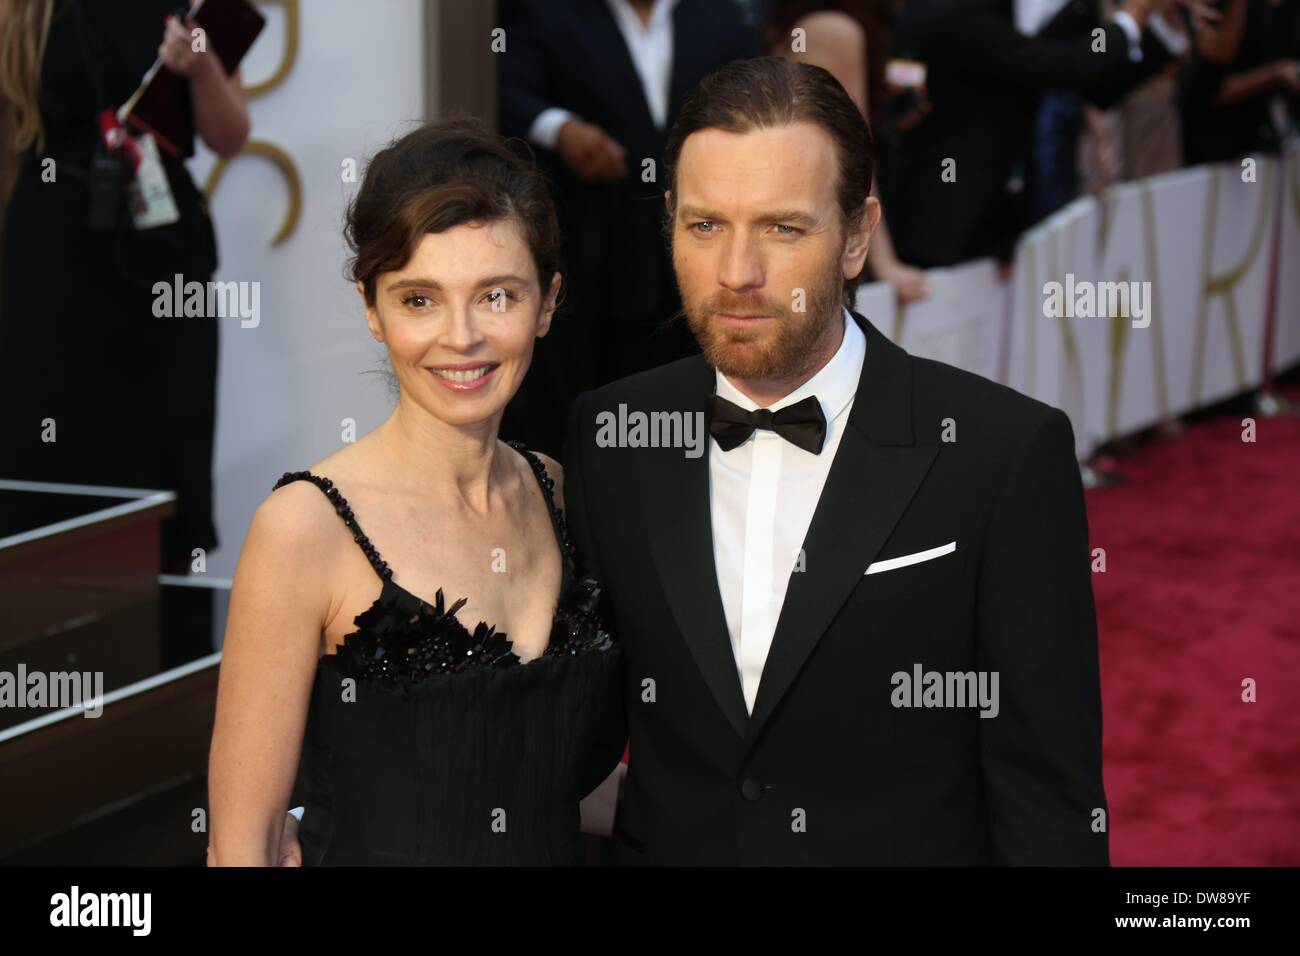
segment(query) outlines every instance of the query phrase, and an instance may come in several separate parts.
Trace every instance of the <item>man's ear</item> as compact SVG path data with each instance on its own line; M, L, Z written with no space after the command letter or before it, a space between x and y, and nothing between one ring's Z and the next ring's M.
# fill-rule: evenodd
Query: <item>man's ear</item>
M674 213L674 209L671 190L666 190L664 194L665 214L668 220L671 222Z
M550 287L545 297L538 325L537 338L544 337L549 331L558 303L559 294L562 287L562 275L557 271L552 278Z
M878 199L869 195L864 202L862 214L857 227L847 238L841 264L844 277L850 279L860 274L865 264L871 238L881 219L881 208Z
M377 308L369 303L366 298L365 285L359 280L356 284L357 290L362 299L365 310L367 323L373 338L380 342L384 342L382 323L378 314Z

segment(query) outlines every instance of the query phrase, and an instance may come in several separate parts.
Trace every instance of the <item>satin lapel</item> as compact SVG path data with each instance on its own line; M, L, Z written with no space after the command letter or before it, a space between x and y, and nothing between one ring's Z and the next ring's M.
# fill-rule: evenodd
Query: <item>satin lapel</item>
M709 490L709 452L712 442L706 439L704 455L687 459L682 448L639 449L636 456L642 502L655 565L673 616L710 691L739 736L744 737L748 715L727 627L714 565ZM700 357L679 402L664 410L705 411L706 397L714 391L714 372Z
M765 665L748 728L746 747L754 744L811 653L869 565L876 557L925 477L938 451L935 446L917 446L912 441L910 358L860 316L855 315L867 338L864 368L851 413L804 542L804 570L793 572Z

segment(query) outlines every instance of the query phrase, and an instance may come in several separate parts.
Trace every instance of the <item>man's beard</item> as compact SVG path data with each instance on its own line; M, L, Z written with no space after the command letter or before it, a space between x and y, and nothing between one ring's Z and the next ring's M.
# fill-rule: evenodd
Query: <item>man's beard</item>
M821 358L816 347L831 321L837 318L842 300L843 279L837 255L817 282L806 289L805 311L799 312L758 295L739 295L723 290L701 302L682 302L688 324L709 364L727 376L738 379L782 379L802 377ZM718 313L776 316L772 319L757 320L767 325L775 322L775 329L738 329L718 326L709 320Z

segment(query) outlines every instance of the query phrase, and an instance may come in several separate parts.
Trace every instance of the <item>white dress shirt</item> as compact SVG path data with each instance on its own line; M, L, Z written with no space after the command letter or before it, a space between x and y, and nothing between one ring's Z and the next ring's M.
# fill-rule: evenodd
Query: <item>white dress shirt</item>
M756 429L750 439L729 451L723 451L713 439L709 457L710 497L714 563L727 625L748 711L752 712L760 681L789 583L848 418L863 368L866 342L863 332L845 309L843 341L831 360L806 383L769 407L775 411L816 394L828 424L821 454L808 453L770 430ZM716 373L717 395L749 411L759 408L721 373Z
M672 13L679 0L654 0L648 22L644 24L629 0L606 0L629 52L653 121L662 130L667 124L669 88L671 79L674 47ZM560 128L575 115L565 108L553 107L541 111L531 125L527 136L531 141L548 149L554 149Z

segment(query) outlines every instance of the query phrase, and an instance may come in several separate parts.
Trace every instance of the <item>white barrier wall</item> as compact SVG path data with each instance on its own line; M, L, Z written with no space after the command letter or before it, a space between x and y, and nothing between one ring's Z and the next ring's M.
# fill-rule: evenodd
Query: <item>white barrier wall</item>
M1277 285L1277 319L1273 340L1272 365L1274 369L1289 367L1300 361L1300 148L1289 153L1281 189L1282 195L1281 239L1279 253L1280 273Z
M982 260L953 267L928 270L926 278L931 292L927 299L903 307L897 306L891 289L881 282L861 287L857 301L858 311L872 319L880 330L911 353L964 368L992 379L1000 379L1001 333L1008 304L1009 288L998 279L996 266L992 260Z
M975 371L1066 411L1075 427L1078 454L1084 458L1101 443L1259 385L1267 368L1286 368L1300 359L1300 151L1293 149L1283 160L1256 156L1244 179L1242 164L1199 167L1114 187L1102 198L1082 197L1022 236L1010 276L1003 283L990 260L931 272L932 299L904 308L896 304L889 289L878 282L860 289L858 308L908 351ZM1064 314L1045 307L1053 281L1065 291L1110 283L1141 283L1127 311L1099 308L1092 314ZM1276 296L1271 362L1265 353L1271 292ZM1276 242L1278 269L1271 267ZM1067 294L1070 303L1087 303Z

